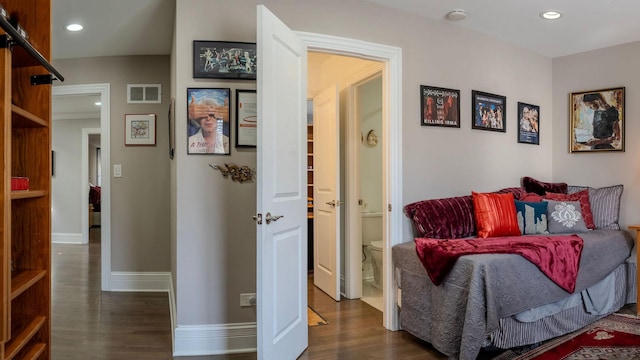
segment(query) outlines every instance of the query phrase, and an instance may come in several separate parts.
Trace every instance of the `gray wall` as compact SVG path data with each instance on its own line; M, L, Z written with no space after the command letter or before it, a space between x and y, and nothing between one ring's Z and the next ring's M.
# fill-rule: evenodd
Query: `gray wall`
M621 209L621 225L625 227L639 222L640 205L637 200L640 196L640 188L636 185L640 184L640 145L636 138L640 131L640 109L636 100L640 89L640 73L637 69L637 65L640 61L640 42L637 42L575 55L553 59L553 150L553 170L554 178L574 184L583 184L596 187L624 184ZM625 152L569 153L569 93L574 92L603 89L613 87L626 87L625 120Z
M131 57L108 57L62 60L55 61L53 65L65 75L65 83L55 85L71 85L105 83L111 83L111 128L111 164L122 164L122 178L111 178L111 247L112 271L143 272L170 271L170 228L169 224L170 200L167 117L170 90L169 77L170 71L169 56L135 56ZM124 114L157 113L157 136L156 147L124 147ZM126 104L127 83L139 84L152 83L162 83L163 96L161 104ZM103 173L103 177L112 175Z
M205 0L177 0L175 51L177 134L185 134L186 87L255 87L253 82L192 79L192 41L202 39L256 42L256 6L263 3L294 30L334 35L402 47L403 175L404 203L431 197L460 195L518 185L521 177L527 175L552 181L552 131L550 115L541 126L541 145L535 146L517 143L516 101L538 104L550 114L552 104L552 63L550 59L511 45L440 22L389 9L363 1L326 0L321 2L309 0L236 0L233 5ZM230 162L255 167L255 151L240 151L233 147L231 156L186 156L185 137L178 135L176 161L175 268L177 300L177 325L221 324L255 321L253 310L239 307L239 292L255 292L255 225L251 218L255 211L255 185L240 185L224 179L208 167L209 162ZM419 88L420 84L461 89L461 129L420 126ZM507 133L471 130L470 94L472 89L507 95ZM403 229L407 237L412 231L407 220ZM398 212L403 204L395 204Z

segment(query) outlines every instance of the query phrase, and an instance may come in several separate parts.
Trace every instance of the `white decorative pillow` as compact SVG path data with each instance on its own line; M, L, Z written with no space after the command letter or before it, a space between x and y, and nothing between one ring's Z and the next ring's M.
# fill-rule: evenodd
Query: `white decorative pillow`
M580 202L578 201L560 201L548 200L547 216L548 228L549 233L553 234L564 233L577 233L588 232L587 228L581 213Z

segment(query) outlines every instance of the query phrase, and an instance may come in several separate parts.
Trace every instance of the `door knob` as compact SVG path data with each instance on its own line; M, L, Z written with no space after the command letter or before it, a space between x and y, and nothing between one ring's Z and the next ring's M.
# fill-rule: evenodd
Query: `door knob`
M336 205L336 204L335 200L333 200L329 202L326 202L326 204L332 207L335 207Z
M284 216L282 215L273 216L269 213L271 212L267 212L266 216L265 217L266 223L269 224L278 220Z
M258 225L261 225L262 223L262 214L259 213L257 214L252 217L254 221L256 221Z

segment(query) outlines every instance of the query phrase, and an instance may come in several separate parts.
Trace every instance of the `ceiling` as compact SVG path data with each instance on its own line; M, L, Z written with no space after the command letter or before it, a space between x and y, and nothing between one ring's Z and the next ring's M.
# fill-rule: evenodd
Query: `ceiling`
M53 60L76 58L106 56L141 55L169 55L173 33L175 8L175 0L52 0L52 56ZM72 22L81 23L85 28L80 32L70 32L65 29L65 25Z
M640 40L640 1L636 0L366 0L443 22L455 26L478 32L522 47L551 58L568 55ZM464 9L468 18L460 21L453 21L446 19L446 14L455 9ZM548 10L555 10L564 14L560 19L553 21L542 19L538 14Z
M430 18L454 26L482 33L525 48L548 57L557 57L640 40L640 1L636 0L364 0ZM52 0L53 8L52 56L54 60L97 56L169 54L174 22L175 0ZM565 14L561 19L554 21L544 20L539 17L539 13L550 9L557 10ZM446 14L453 9L464 9L468 15L465 20L455 22L446 19ZM70 33L64 29L64 25L72 21L83 23L86 29L79 33Z

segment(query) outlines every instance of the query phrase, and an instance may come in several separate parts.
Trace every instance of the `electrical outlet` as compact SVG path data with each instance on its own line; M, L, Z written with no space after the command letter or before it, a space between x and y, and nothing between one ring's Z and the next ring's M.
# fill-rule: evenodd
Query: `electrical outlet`
M246 293L244 294L240 294L240 306L243 307L248 307L255 306L256 304L256 294L254 293Z

